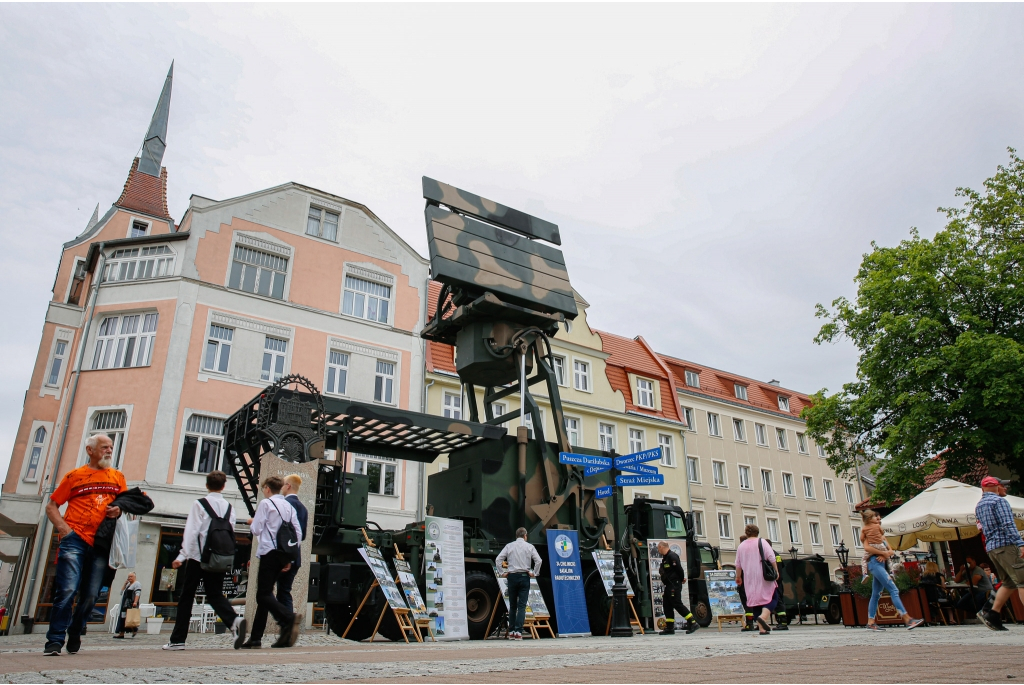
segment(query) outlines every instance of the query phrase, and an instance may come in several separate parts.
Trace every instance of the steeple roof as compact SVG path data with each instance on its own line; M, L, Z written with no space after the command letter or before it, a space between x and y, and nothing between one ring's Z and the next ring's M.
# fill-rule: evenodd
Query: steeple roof
M143 144L138 169L142 173L159 178L163 154L166 148L167 127L168 123L173 74L173 60L172 62Z
M173 74L173 62L172 62L143 144L140 156L134 159L121 195L114 204L119 207L144 213L156 217L170 219L167 203L167 170L161 166L163 154L166 147L166 139Z

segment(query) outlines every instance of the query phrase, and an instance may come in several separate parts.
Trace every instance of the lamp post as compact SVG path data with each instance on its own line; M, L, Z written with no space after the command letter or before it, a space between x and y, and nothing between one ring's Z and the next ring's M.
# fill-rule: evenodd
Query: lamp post
M620 488L616 483L616 478L620 471L613 466L610 473L614 496L613 511L613 518L615 531L613 581L612 593L613 597L612 606L612 623L609 635L613 637L633 637L632 627L629 622L629 610L624 568L621 553L621 540L622 534L619 520ZM614 449L604 455L611 458L614 464L615 453Z
M850 583L849 574L847 568L849 560L849 556L850 550L845 545L844 541L841 541L840 545L836 550L837 555L841 565L843 576L843 589L850 590Z

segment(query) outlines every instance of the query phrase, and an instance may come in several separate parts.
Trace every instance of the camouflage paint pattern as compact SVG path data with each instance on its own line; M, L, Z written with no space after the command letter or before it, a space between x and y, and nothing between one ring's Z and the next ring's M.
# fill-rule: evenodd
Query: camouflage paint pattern
M443 204L461 213L468 214L532 238L543 240L557 245L561 244L559 231L557 225L473 194L427 177L422 177L423 197L431 204Z

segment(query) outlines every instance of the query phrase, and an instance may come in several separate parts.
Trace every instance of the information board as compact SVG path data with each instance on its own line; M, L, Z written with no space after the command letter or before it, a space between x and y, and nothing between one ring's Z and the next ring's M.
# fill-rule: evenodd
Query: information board
M550 618L550 612L544 600L536 578L530 578L530 586L525 615L526 618ZM492 561L492 570L494 571L507 611L510 610L510 605L508 589L507 578L502 576Z
M425 619L429 618L425 603L418 587L411 567L407 561L395 558L394 565L398 576L398 580L414 619Z
M590 626L585 597L577 531L571 530L547 529L547 536L549 562L551 566L552 589L559 636L581 636L590 634Z
M612 589L614 585L614 553L611 551L604 551L594 550L592 554L598 570L604 583L608 596L612 596ZM624 580L627 590L627 596L632 597L635 595L628 576L624 574Z
M664 629L665 625L665 615L663 604L664 587L660 579L660 568L662 557L657 548L660 542L665 542L669 544L670 550L677 554L684 569L686 568L686 559L685 544L677 540L664 540L650 539L647 541L648 551L652 609L654 622L659 630Z
M707 582L710 607L713 616L744 614L744 609L739 596L735 570L708 570L703 573Z
M403 593L399 590L390 574L385 560L378 549L374 547L369 547L364 543L359 551L373 573L390 607L394 609L408 609Z
M426 587L425 603L429 618L434 621L434 632L438 640L460 640L469 639L468 622L466 610L466 596L463 523L458 520L429 516L425 519L425 545L424 556Z

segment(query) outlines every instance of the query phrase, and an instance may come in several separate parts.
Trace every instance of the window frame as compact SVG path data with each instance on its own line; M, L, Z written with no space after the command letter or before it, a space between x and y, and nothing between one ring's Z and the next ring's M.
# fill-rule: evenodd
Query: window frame
M34 423L30 435L31 439L28 443L25 456L23 474L21 480L26 483L38 483L40 467L45 465L46 455L51 434L50 428L45 423ZM42 439L39 438L42 431Z
M658 443L662 450L662 457L659 463L663 467L676 468L675 454L673 436L670 434L658 432Z
M760 527L758 521L758 517L755 511L753 514L743 511L742 514L744 529L746 525L754 525Z
M755 423L755 444L758 446L768 448L769 444L767 436L767 427L764 423Z
M790 542L793 546L802 545L800 538L801 533L800 528L800 523L799 519L787 519L787 530L789 534ZM795 529L796 533L796 536L793 535Z
M233 339L235 328L215 323L211 321L207 328L206 343L203 349L202 371L206 373L230 374L230 367L231 349L234 344ZM228 332L228 338L216 336L214 329ZM212 366L208 366L210 359L211 345L215 345L213 356Z
M857 503L856 498L856 492L854 487L852 483L848 482L844 482L844 488L845 492L848 502L848 504L853 505Z
M636 377L637 406L649 409L655 409L655 385L654 381L644 378ZM649 402L644 402L645 396ZM648 387L644 387L645 383Z
M318 206L315 201L310 203L307 213L307 223L304 234L310 237L314 237L335 244L340 243L340 238L343 214L343 211L338 211L328 210L326 207ZM337 221L334 226L335 234L333 238L325 237L324 232L324 228L328 223L325 218L330 215L336 216ZM319 216L316 217L317 227L317 233L310 233L310 222L313 218L313 210L319 211Z
M85 449L86 440L93 435L100 434L107 435L113 441L112 468L122 470L126 444L130 429L132 410L132 405L115 405L113 406L104 406L90 407L87 411L86 429L83 435L79 460L79 466L83 465L88 462L88 455ZM121 427L97 428L96 424L100 415L118 413L124 414L124 423Z
M738 383L734 383L734 394L735 398L741 400L748 401L748 390L747 386Z
M690 370L684 370L684 382L689 387L700 389L700 376L699 372Z
M287 251L287 255L253 246L245 242L236 239L228 256L228 271L226 277L225 286L230 290L258 297L264 297L277 301L288 302L290 278L293 267L294 254L290 246L279 245L265 241L260 241ZM264 271L270 272L271 280L267 293L260 292ZM245 251L261 255L264 262L244 261ZM250 268L257 270L252 279L252 290L247 290L244 286L247 280L247 273ZM276 296L278 273L282 276L280 283L280 297ZM277 260L283 261L283 270L276 267Z
M680 405L681 410L686 427L689 432L697 433L695 418L695 410L691 407Z
M573 357L573 388L579 392L593 393L592 372L592 364L586 360ZM584 371L577 370L577 365L581 365ZM581 379L584 387L581 387Z
M733 540L733 527L731 523L731 512L727 511L716 511L717 515L719 535L719 540ZM723 530L723 521L725 525Z
M375 359L374 394L374 402L390 406L396 406L397 385L398 373L397 363L393 361L380 359ZM388 373L388 367L390 367L390 373Z
M556 384L561 387L568 387L568 380L565 375L567 358L562 355L552 355L552 366L555 373Z
M733 418L732 423L734 435L734 442L747 443L745 432L745 421L740 418Z
M171 277L175 276L176 251L168 245L144 245L146 246L115 249L105 261L103 270L99 275L100 283L125 283Z
M818 457L823 458L827 458L824 448L821 444L816 442L815 442Z
M778 395L777 398L778 402L779 410L790 414L790 397L788 396Z
M134 238L145 237L151 235L153 221L134 216L131 216L128 223L128 230L125 238ZM143 226L144 230L138 234L135 233L136 229L136 224Z
M377 487L381 492L375 492L370 488L367 494L381 497L400 498L402 494L400 479L401 472L398 460L387 457L381 457L359 453L353 453L353 472L358 474L367 475L372 489L373 480L369 472L369 464L375 464L379 466ZM392 493L382 492L386 487L386 477L389 468L392 472ZM360 470L360 461L362 465Z
M712 437L722 438L721 431L721 422L719 413L710 412L706 412L707 416L707 421L709 428L709 436Z
M214 470L228 471L224 467L225 456L224 445L224 424L227 417L205 412L190 412L183 418L177 463L177 472L202 476ZM213 468L205 471L199 470L202 450L208 442L217 444L217 455ZM204 419L219 422L220 426L220 433L188 427L193 423L193 418L198 418L201 425ZM186 445L189 438L195 438L195 444L192 458L194 466L190 469L184 468L185 454Z
M571 446L576 447L582 447L582 420L578 417L562 415L566 424L566 433ZM575 423L575 427L571 428L569 424L570 420Z
M151 366L154 347L159 331L159 312L152 310L140 310L142 311L101 313L98 317L100 322L93 337L91 371L135 368L143 368ZM134 325L130 331L124 331L128 318L135 318ZM108 328L107 321L114 320L112 333ZM123 363L129 356L134 358L130 364ZM114 358L111 361L111 352L116 347ZM143 363L138 363L144 355L145 359ZM112 361L113 365L106 365Z
M614 451L616 444L616 435L615 424L600 422L598 423L599 435L599 451ZM606 432L601 429L610 428L611 430ZM606 448L605 445L610 441L610 447Z
M797 449L799 453L804 454L809 454L807 438L805 433L798 432L796 433L797 441Z
M816 493L814 485L814 480L812 476L802 475L803 493L806 500L816 500Z
M784 497L790 497L795 498L795 484L794 473L782 471L782 493ZM789 485L787 489L787 481Z
M780 530L780 521L778 517L766 517L766 530L768 539L773 543L782 543Z
M713 486L720 488L728 488L726 462L723 460L712 459L712 464ZM720 474L721 479L718 478Z
M687 464L687 478L689 483L699 484L701 483L700 476L700 459L698 456L688 455L686 456ZM691 470L690 465L693 464L693 469Z
M631 427L627 427L627 443L630 454L643 451L645 448L645 431L642 429Z
M776 443L779 451L789 451L788 446L788 437L786 434L786 429L777 427L775 428L776 436Z
M859 549L863 549L863 544L860 539L861 527L856 525L851 525L851 529L853 533L855 548Z
M325 394L336 396L348 396L347 385L351 362L351 353L339 349L329 348L325 368ZM334 362L334 354L340 357L339 361Z
M449 390L443 390L442 395L442 416L445 418L450 418L458 420L462 420L463 402L463 394L460 392L457 393Z
M692 522L695 536L699 538L706 538L706 531L704 525L704 513L703 509L695 509L692 510Z
M378 280L350 273L346 270L342 278L341 315L362 321L382 325L391 325L394 316L396 287L394 283L382 278ZM376 318L370 318L371 300L376 302ZM366 289L359 290L355 282L366 284ZM386 296L373 289L387 289ZM360 313L355 313L357 299L360 305ZM381 321L382 312L385 318Z
M808 525L809 541L812 547L823 547L823 539L821 533L821 525L819 521L809 520Z
M44 385L49 388L60 388L64 379L67 366L67 362L71 351L72 341L64 335L54 335L51 345L51 351L44 371L46 380ZM54 363L59 362L56 373L54 371ZM63 349L58 352L60 345L63 345Z
M740 490L752 492L753 490L752 486L751 467L747 464L737 464L738 482L738 486ZM746 485L744 485L744 471L746 474Z
M761 475L762 487L762 492L774 493L773 469L769 469L761 468L760 471Z
M834 503L836 502L834 484L832 479L824 478L822 479L823 485L823 494L825 501Z
M289 339L270 335L266 335L264 339L264 346L261 369L260 381L273 383L288 374L289 366L288 362L290 343ZM284 350L279 350L267 346L271 340L284 343ZM280 366L280 372L275 369Z
M841 526L837 523L829 522L830 539L831 539L833 548L838 548L842 542L842 537Z

